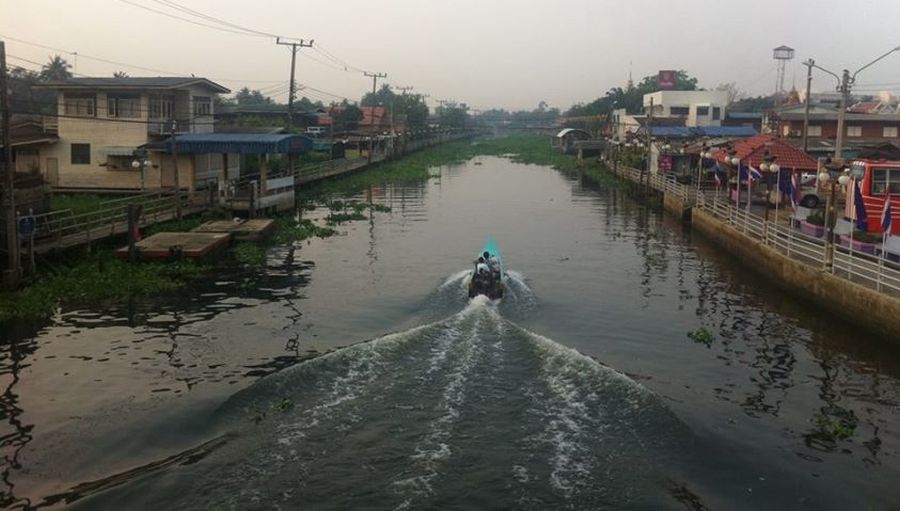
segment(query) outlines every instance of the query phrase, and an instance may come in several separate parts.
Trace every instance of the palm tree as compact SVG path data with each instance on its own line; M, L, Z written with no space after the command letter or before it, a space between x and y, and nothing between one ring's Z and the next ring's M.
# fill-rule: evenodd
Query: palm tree
M123 78L128 77L128 74L126 72L122 71L116 71L113 73L113 77L118 78Z
M69 70L72 66L64 59L59 55L54 55L42 68L39 77L43 81L51 81L66 80L71 78L73 74Z

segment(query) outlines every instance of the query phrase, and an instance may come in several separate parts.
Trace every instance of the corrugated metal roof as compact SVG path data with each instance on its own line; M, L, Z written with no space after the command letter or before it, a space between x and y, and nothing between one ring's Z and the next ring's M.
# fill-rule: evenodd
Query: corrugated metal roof
M556 138L562 138L571 133L581 133L589 137L591 137L589 133L583 130L570 128L566 128L557 133Z
M235 154L296 154L311 151L313 147L313 139L303 135L281 134L216 133L176 135L175 140L177 152L191 154ZM172 148L172 139L168 138L160 145L161 149L171 152Z
M219 93L230 93L229 89L205 78L197 77L79 77L65 80L51 81L36 85L34 87L60 89L82 89L86 88L103 89L173 89L186 87L194 85L201 85Z
M705 127L695 128L700 130L703 136L724 137L748 137L756 135L757 131L753 127L745 126L709 126Z

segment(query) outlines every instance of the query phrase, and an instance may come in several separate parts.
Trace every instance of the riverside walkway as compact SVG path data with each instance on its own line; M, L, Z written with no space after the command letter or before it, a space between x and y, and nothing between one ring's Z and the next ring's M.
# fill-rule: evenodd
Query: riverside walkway
M822 307L864 326L896 339L900 338L900 267L880 256L861 252L832 242L825 236L819 238L803 234L788 221L773 216L769 220L745 208L738 208L715 191L682 184L669 177L622 166L608 169L611 173L640 187L662 195L664 207L692 223L692 228L699 231L736 256L742 263L769 278L776 284L815 301Z

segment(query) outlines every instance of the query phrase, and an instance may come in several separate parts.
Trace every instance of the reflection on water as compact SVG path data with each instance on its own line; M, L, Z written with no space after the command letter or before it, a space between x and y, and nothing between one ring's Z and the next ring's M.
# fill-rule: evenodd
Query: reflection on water
M344 224L335 238L270 249L264 269L222 264L210 279L174 294L62 310L46 325L1 332L3 506L24 508L91 495L77 502L89 508L126 496L135 508L167 507L181 501L201 508L308 502L339 508L365 497L386 506L445 507L465 502L472 507L637 507L866 509L892 505L897 477L900 351L823 314L762 279L657 210L635 202L618 189L540 167L481 157L479 163L441 168L428 183L368 188L355 199L391 206L390 213L371 212L366 220ZM510 292L499 305L471 308L461 287L472 255L488 235L497 239L511 270ZM649 396L646 410L634 411L616 381ZM703 327L713 333L711 344L693 343L686 334ZM569 347L613 369L579 357Z

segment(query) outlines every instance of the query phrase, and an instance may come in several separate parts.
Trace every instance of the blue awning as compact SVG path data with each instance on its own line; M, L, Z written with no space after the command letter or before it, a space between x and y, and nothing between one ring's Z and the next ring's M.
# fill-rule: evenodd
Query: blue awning
M303 135L279 134L208 133L207 133L177 134L174 140L177 152L187 154L296 154L311 151L313 147L313 139ZM171 136L161 144L161 148L171 153L173 142Z
M651 126L651 135L655 137L683 138L704 137L748 137L756 135L757 131L753 127L737 126L707 126L695 127L673 126Z

